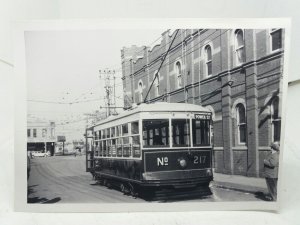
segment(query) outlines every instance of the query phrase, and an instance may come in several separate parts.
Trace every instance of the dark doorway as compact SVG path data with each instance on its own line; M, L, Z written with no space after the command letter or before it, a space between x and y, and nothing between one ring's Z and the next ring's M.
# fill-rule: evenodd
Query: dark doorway
M51 156L55 155L54 154L54 146L55 146L54 142L48 142L47 145L47 153L49 151Z

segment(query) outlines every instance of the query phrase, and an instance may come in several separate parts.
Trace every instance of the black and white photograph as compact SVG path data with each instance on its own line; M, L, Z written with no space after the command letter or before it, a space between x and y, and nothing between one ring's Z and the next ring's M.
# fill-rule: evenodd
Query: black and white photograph
M285 62L286 26L266 23L266 27L226 26L218 28L207 26L194 26L146 27L83 29L41 29L24 31L25 111L21 112L26 119L21 138L26 140L22 155L27 166L26 201L27 206L77 204L100 204L125 203L131 204L138 208L141 204L147 212L147 205L186 205L222 203L241 203L246 208L258 204L263 209L276 208L280 197L280 172L284 127L283 123L284 113L283 106L286 84Z

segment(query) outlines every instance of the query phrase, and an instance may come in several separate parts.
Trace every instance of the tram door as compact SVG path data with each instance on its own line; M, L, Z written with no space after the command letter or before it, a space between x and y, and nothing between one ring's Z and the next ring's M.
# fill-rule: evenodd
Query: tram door
M86 132L85 137L86 135L86 172L91 172L93 170L94 166L94 157L93 140L94 142L93 134L92 130L87 129Z

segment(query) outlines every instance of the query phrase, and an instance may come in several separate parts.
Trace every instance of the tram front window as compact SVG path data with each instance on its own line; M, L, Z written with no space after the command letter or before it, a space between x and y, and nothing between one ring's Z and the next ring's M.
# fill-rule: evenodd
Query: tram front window
M210 121L208 120L197 120L193 119L192 122L193 141L193 145L196 146L206 146L210 145Z
M190 130L189 126L190 126L189 120L183 119L173 119L172 122L173 141L173 146L177 147L181 147L190 146Z
M143 146L146 147L168 147L169 145L169 121L166 119L160 120L156 119L150 120L151 119L147 120L143 120Z

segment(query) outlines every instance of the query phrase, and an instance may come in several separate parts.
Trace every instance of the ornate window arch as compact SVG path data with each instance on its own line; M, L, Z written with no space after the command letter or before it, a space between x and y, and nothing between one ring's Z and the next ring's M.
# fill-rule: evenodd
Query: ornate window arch
M177 88L179 88L183 87L183 83L182 68L182 63L180 61L176 61L175 66L176 75L177 77L176 76L177 80Z
M210 45L206 45L204 49L205 55L206 72L206 76L208 77L212 75L212 49Z
M244 37L244 31L241 29L236 29L234 33L234 46L235 50L236 64L239 65L245 62L245 54Z
M140 80L139 79L138 86L139 100L141 102L143 102L143 82Z
M155 78L156 73L158 73L157 76L157 77L154 82L155 92L155 97L158 97L160 94L160 72L159 74L157 70L154 72L154 74L153 78Z

